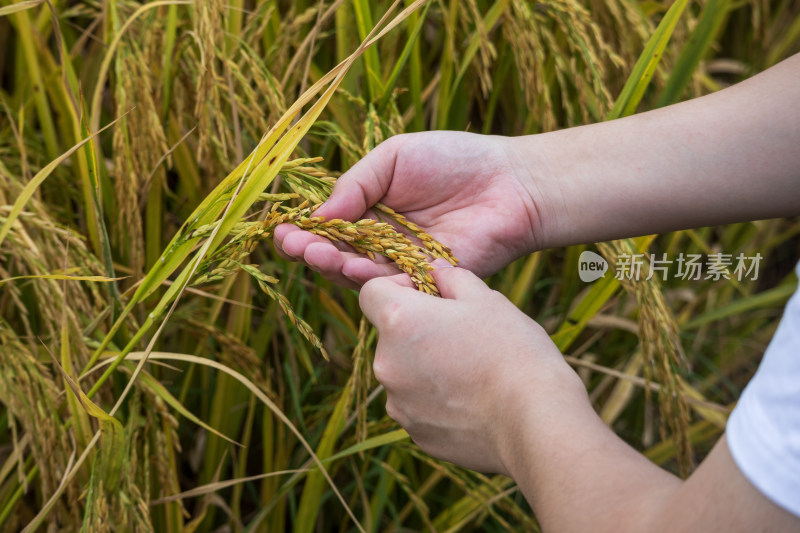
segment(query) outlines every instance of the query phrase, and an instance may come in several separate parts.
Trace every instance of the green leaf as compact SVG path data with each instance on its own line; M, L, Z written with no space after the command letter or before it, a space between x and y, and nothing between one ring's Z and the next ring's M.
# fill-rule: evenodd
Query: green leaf
M705 56L716 37L730 9L731 0L708 0L699 21L672 70L665 86L658 98L657 106L661 107L675 103L679 100L690 81L700 62Z
M479 48L484 36L477 30L473 35L468 46L461 59L460 63L461 65L452 84L450 95L450 101L454 99L461 80L468 70L473 65L472 61ZM484 17L482 23L487 32L493 28L510 3L510 0L499 0L493 4Z
M337 453L323 460L323 463L333 462L357 453L373 449L382 446L402 441L411 438L404 429L398 429L387 433L368 438Z
M381 71L379 57L376 49L372 48L364 52L364 58L367 76L367 83L370 99L377 99L383 92L380 79ZM360 39L365 40L368 34L373 27L370 3L366 0L353 0L353 6L355 14L356 25Z
M416 23L410 32L409 37L400 55L395 62L394 66L390 75L383 85L383 92L379 102L378 109L382 110L386 105L390 97L399 76L401 72L404 68L414 47L418 40L419 35L426 19L428 11L432 3L427 3L422 13L417 16Z
M0 16L4 16L8 15L28 9L30 9L44 3L44 0L26 0L4 7L0 8Z
M726 305L720 307L714 308L709 311L698 316L682 325L681 329L686 330L695 329L707 324L750 311L765 308L772 308L784 304L788 299L797 289L797 282L783 284L779 286L745 298L738 299Z
M161 383L148 373L142 372L139 376L141 383L153 393L178 412L182 416L206 430L233 444L241 447L241 444L223 434L204 422L184 407Z
M100 441L100 451L98 467L106 487L114 487L118 483L124 461L125 439L125 433L122 424L115 417L111 416L93 402L84 394L79 385L63 368L54 357L53 361L85 412L99 421L101 434Z
M38 188L62 162L68 158L82 146L101 133L113 125L123 117L119 117L95 133L76 144L60 156L52 161L39 171L25 186L15 202L5 222L0 229L0 245L4 240L12 226L21 213L24 207Z
M649 84L680 17L688 4L688 0L676 0L667 12L646 45L614 106L606 119L611 120L633 114L642 98Z
M111 282L125 279L124 277L112 278L101 276L91 275L93 276L74 276L62 274L44 274L40 275L27 275L17 276L0 280L0 286L13 281L24 279L50 279L55 280L78 281L107 282Z
M551 337L553 341L562 353L570 347L572 343L585 328L591 318L595 316L605 304L616 292L620 285L618 281L610 271L603 277L596 281L579 302L562 325ZM639 253L643 253L655 238L654 235L633 239L635 250Z
M297 513L297 518L293 529L295 533L311 533L314 529L323 498L324 479L319 471L308 473ZM332 414L328 422L316 451L316 455L322 460L332 455L335 444L343 430L347 413L347 408L352 398L352 387L353 383L352 378L342 391Z

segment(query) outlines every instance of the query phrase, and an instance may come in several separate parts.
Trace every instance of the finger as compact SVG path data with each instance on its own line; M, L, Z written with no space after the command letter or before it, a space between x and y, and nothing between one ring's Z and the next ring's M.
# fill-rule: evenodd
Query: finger
M417 292L408 274L399 274L394 276L386 276L373 278L364 284L359 295L359 304L366 318L380 330L388 330L395 329L407 320L403 317L412 316L408 312L414 300L423 294Z
M287 259L296 261L297 259L286 251L284 248L284 239L290 234L297 231L303 231L291 224L280 224L275 227L273 234L273 242L275 246Z
M345 220L357 220L373 205L379 201L385 195L389 188L393 178L398 149L401 143L399 135L382 143L353 166L337 180L332 193L328 200L314 212L317 215L329 218L341 218Z
M355 252L343 252L327 243L319 243L313 242L307 246L302 261L329 280L337 284L348 288L359 289L365 282L374 277L396 275L400 271L392 264L376 264L362 255Z
M347 288L356 289L360 288L361 284L355 282L342 274L342 266L351 254L345 253L340 251L333 246L327 243L320 243L314 242L307 246L304 254L303 261L311 268L336 284Z
M335 250L335 248L331 242L322 237L292 226L288 230L283 230L282 224L275 229L275 238L282 250L296 261L303 261L306 249L310 244L315 243L326 244ZM281 229L281 234L279 237L279 229Z
M273 244L279 256L289 261L296 262L304 262L305 249L312 243L322 242L325 239L319 238L290 224L281 224L276 227L273 237ZM288 250L286 249L288 244Z
M301 229L291 224L280 224L275 228L274 237L274 242L287 256L291 256L290 260L302 260L302 255L307 245L313 242L320 242L329 243L341 251L352 251L353 248L342 242L335 242L307 231ZM287 248L285 242L288 238L291 242Z
M376 263L369 259L362 256L346 259L341 270L343 275L360 286L372 279L377 277L392 276L396 275L400 272L394 263Z
M355 256L353 246L343 241L335 241L302 229L292 224L285 223L276 226L273 236L273 241L278 249L284 253L289 259L302 261L302 258L305 253L305 248L312 243L326 243L331 245L342 252L350 252L350 255ZM387 263L392 261L382 255L375 254L374 261L381 263ZM362 253L358 257L365 257Z
M277 240L273 239L273 246L278 256L288 261L295 261L295 259L288 255L282 248Z
M456 300L467 299L485 298L492 290L479 278L469 270L463 268L455 267L445 260L441 259L437 259L432 263L435 269L432 273L441 294L443 298Z
M334 283L349 288L358 289L367 281L375 277L396 275L399 271L393 263L383 256L377 255L374 261L354 251L344 243L334 243L324 238L299 229L294 225L284 224L278 226L275 231L274 245L279 255L287 260L302 262Z
M357 283L343 275L341 271L343 264L349 259L361 256L352 252L342 252L332 243L326 239L301 230L291 225L283 225L276 228L275 248L281 256L288 260L301 262L322 275L327 279L343 287L354 289L359 289L362 283Z

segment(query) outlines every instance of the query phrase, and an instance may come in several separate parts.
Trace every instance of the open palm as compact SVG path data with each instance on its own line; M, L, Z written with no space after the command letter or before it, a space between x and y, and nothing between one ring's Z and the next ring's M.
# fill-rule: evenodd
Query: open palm
M514 168L524 168L506 138L458 132L427 132L396 136L380 145L339 179L330 198L316 213L329 218L352 220L363 218L371 206L380 202L405 215L441 242L450 247L462 266L482 277L495 272L516 258L536 248L535 233L539 226L533 192ZM293 259L302 261L335 282L348 286L359 286L373 277L395 273L393 265L377 264L356 254L341 251L326 240L290 226L281 226L275 233L277 249Z

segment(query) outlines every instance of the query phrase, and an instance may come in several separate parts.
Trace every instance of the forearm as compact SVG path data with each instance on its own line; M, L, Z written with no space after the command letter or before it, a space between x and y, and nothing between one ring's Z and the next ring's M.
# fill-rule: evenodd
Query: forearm
M537 367L536 373L518 372L505 388L505 405L512 406L500 417L498 450L506 472L517 482L545 532L611 532L615 533L697 531L800 531L800 519L774 504L749 483L733 461L724 436L685 483L649 461L614 434L594 412L582 383L563 360L555 364L545 362Z
M720 92L669 107L610 122L514 139L518 152L530 170L530 189L540 211L542 242L547 247L612 239L695 227L800 214L800 58L798 54L771 69Z
M516 392L529 397L516 398L521 411L508 418L516 421L507 427L513 432L504 439L503 462L512 478L518 483L545 531L648 531L652 519L659 514L659 507L682 485L679 479L656 466L617 437L598 417L591 406L582 384L572 370L565 366L546 376L548 383L558 383L557 389L547 392L547 385L517 385Z

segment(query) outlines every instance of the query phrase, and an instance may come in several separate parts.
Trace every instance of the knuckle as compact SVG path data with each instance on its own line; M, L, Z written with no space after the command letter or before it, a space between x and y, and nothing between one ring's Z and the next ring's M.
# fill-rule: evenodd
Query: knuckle
M394 420L403 427L407 427L409 423L408 419L400 408L396 404L391 397L388 397L385 407L387 415Z
M385 295L383 287L388 283L395 283L381 277L371 279L364 284L359 295L359 302L362 309L372 309L372 316L367 316L376 326L380 330L392 331L396 328L405 327L411 317L405 307L398 302L390 301L386 301Z
M378 349L376 351L376 355L373 364L373 372L377 380L386 388L387 384L391 379L391 369L386 355L379 345Z
M380 289L380 279L374 278L364 283L359 294L359 303L361 308L364 309L369 308L370 303L374 300L377 300Z
M396 302L390 302L384 306L382 311L380 314L380 319L385 328L391 330L395 330L407 324L407 312L403 306Z
M494 289L490 289L489 292L488 297L491 302L497 305L504 305L510 302L509 301L508 298L499 291Z
M379 149L396 151L402 146L404 145L408 138L409 134L398 134L388 138L381 143L378 147Z
M437 454L435 449L428 440L415 431L414 433L407 431L413 442L422 450L428 454L434 457L439 458Z
M359 295L359 301L362 305L375 297L375 294L379 289L380 280L376 277L365 282L363 285Z
M447 460L447 455L441 445L441 444L435 436L431 435L429 430L411 424L410 427L402 426L404 427L414 443L422 450L435 458Z

